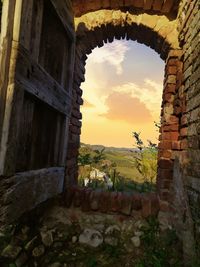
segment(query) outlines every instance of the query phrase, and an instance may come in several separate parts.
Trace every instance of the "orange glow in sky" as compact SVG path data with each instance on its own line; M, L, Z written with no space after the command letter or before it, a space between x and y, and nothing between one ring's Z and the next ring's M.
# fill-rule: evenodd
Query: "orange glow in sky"
M83 122L81 138L81 142L89 144L101 144L106 146L125 147L132 147L134 143L132 136L133 131L141 132L141 137L145 140L149 139L157 143L158 133L154 125L154 121L159 122L162 92L162 88L164 68L164 63L154 51L147 47L132 41L115 41L112 43L106 44L101 48L94 49L87 59L85 82L82 84L84 104L82 108Z

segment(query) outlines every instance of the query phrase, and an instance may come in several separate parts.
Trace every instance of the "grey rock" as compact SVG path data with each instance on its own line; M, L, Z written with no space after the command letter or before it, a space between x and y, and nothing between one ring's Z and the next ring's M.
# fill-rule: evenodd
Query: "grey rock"
M112 225L108 227L105 231L105 235L119 235L120 231L120 230L119 226L115 225Z
M79 242L80 244L84 244L88 245L92 247L96 247L100 246L103 242L103 238L100 232L92 229L86 228L83 232L79 237Z
M43 255L45 251L45 247L43 245L39 245L39 246L33 249L32 254L34 257L39 257Z
M78 239L77 236L73 236L72 239L72 243L76 243Z
M53 243L53 236L51 231L43 232L41 231L40 233L43 244L47 247L50 247Z
M161 231L164 231L172 228L169 222L170 222L170 217L169 213L160 211L158 215L159 226L160 226Z
M119 226L115 225L112 225L108 227L105 231L105 240L104 238L105 243L110 245L113 246L117 246L118 244L118 240L120 236L121 235Z
M136 248L140 247L141 243L140 238L137 236L135 236L131 238L131 241Z
M144 233L141 231L136 231L134 232L135 236L141 237L139 236L142 236Z
M15 246L10 244L6 247L5 247L1 254L2 257L10 258L12 259L16 259L20 252L21 252L22 248L18 246Z

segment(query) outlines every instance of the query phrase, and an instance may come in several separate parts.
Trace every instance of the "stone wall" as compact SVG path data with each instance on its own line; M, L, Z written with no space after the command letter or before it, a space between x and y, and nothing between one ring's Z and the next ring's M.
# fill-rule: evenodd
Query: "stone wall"
M179 13L179 23L180 41L183 48L183 78L182 95L185 95L186 99L186 106L183 112L182 122L186 126L182 129L182 133L185 137L184 145L188 153L184 153L180 159L180 161L183 171L183 181L188 197L193 220L194 220L195 226L196 239L200 241L200 137L200 120L199 122L200 114L200 37L200 4L198 0L188 1L183 0L181 3Z
M165 14L169 15L171 17L176 17L179 1L173 0L148 0L144 1L136 0L103 0L87 1L87 2L79 0L74 0L73 3L75 16L78 17L86 13L92 12L98 10L104 9L117 10L115 9L121 10L135 12L148 12L152 14L156 13L160 15Z
M162 101L161 120L161 124L159 140L158 166L157 185L157 189L160 197L161 203L161 211L169 211L170 196L170 192L173 176L173 169L175 157L180 155L184 149L184 142L182 135L181 125L182 117L182 112L184 108L184 98L181 98L180 93L181 88L182 66L181 58L182 56L182 50L181 49L177 50L171 50L166 61L164 82L163 95Z

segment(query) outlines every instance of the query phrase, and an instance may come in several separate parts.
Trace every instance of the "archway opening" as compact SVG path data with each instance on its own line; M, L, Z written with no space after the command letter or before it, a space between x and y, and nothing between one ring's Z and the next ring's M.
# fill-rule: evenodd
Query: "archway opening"
M78 170L78 151L80 144L80 137L82 122L82 115L79 108L83 104L81 84L85 81L85 67L87 58L94 48L101 47L106 43L111 42L115 39L120 40L122 39L136 41L149 47L156 51L165 62L165 71L163 89L163 94L161 112L161 126L159 140L158 165L158 174L156 184L158 196L164 201L166 206L170 197L169 189L172 183L173 171L173 165L175 157L181 150L179 139L180 139L180 129L182 102L180 98L179 91L181 85L182 65L181 58L182 52L179 47L177 25L176 20L171 20L163 15L153 15L145 13L141 14L133 14L130 12L124 12L117 10L102 10L89 13L75 19L76 33L76 52L75 56L74 89L73 93L74 103L72 107L72 115L70 121L70 126L68 148L67 161L66 184L72 185L77 184Z
M164 63L156 52L144 45L131 41L119 40L115 40L111 43L106 43L103 47L94 49L87 59L86 67L85 82L82 84L84 104L81 110L83 117L82 123L81 146L79 152L79 184L94 188L102 188L117 191L137 191L142 192L155 190L157 171L157 151L162 93L163 89Z

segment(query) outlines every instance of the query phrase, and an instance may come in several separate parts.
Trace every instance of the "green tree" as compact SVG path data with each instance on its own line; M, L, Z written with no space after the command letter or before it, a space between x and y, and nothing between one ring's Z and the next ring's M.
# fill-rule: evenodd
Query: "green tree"
M96 165L106 158L104 153L105 149L104 147L103 149L99 150L94 150L94 154L95 153L92 159L92 163L95 165Z
M134 162L136 168L141 175L142 175L144 182L150 182L152 186L155 181L157 172L157 145L148 140L148 146L145 146L140 136L140 133L136 132L133 132L133 137L135 140L136 147L138 151L138 152L134 157L135 161Z

